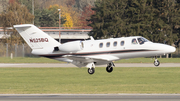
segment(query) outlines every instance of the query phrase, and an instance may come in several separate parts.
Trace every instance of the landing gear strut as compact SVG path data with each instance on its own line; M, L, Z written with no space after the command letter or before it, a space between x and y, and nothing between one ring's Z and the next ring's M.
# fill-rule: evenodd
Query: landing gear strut
M89 63L88 65L87 63L88 71L89 74L94 74L95 70L95 64L93 63Z
M113 71L113 67L115 67L114 63L112 62L108 64L107 65L106 70L109 74L110 73Z
M156 55L155 58L154 64L155 66L159 66L160 64L159 60L158 62Z

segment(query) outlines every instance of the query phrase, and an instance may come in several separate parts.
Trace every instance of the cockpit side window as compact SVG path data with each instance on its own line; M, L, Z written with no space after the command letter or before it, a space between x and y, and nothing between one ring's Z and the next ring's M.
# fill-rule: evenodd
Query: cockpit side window
M148 40L144 38L138 38L138 41L140 45L145 44L143 43L148 42Z
M135 38L133 39L132 40L132 44L137 44L137 42Z
M143 40L145 41L143 42L151 42L149 40L143 37L140 38Z
M138 38L138 41L140 45L145 43L144 42L141 38L140 38Z

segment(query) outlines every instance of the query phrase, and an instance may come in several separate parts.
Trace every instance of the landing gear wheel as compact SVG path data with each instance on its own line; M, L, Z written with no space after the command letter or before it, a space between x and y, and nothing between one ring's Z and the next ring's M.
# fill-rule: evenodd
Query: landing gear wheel
M154 63L155 66L159 66L160 64L161 63L157 60L155 60Z
M94 68L88 68L88 73L90 74L94 74L95 70Z
M107 66L106 69L107 72L110 73L113 71L113 67L109 66Z

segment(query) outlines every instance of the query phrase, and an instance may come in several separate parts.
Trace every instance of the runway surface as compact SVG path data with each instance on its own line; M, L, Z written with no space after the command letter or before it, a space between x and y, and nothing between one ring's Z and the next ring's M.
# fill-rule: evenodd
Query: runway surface
M0 67L76 67L75 65L68 63L65 64L59 63L60 64L56 63L46 63L48 64L42 63L43 64L39 63L0 63ZM155 67L153 63L115 63L115 67ZM157 67L180 67L180 63L161 63L160 66ZM106 65L101 65L99 66L95 66L98 67L106 67Z
M178 94L78 94L74 94L65 95L67 94L59 95L50 95L52 94L46 95L32 95L34 94L29 95L25 94L26 95L0 95L0 101L180 101L180 95Z

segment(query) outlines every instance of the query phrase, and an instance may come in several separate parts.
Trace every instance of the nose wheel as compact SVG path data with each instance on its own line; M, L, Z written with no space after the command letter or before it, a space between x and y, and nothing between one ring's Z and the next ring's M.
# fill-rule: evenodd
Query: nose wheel
M160 64L161 63L157 60L155 60L154 63L155 66L159 66Z
M157 59L157 57L155 57L154 65L157 66L161 65L160 64L160 63Z

